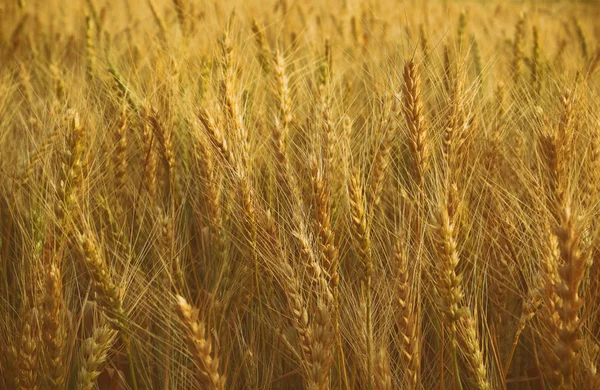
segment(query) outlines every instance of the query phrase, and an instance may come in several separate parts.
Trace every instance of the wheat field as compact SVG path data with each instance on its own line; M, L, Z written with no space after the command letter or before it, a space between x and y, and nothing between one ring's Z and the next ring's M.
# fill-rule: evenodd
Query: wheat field
M4 0L0 6L0 389L368 389L600 389L600 5L590 2L524 2L380 0L222 0Z

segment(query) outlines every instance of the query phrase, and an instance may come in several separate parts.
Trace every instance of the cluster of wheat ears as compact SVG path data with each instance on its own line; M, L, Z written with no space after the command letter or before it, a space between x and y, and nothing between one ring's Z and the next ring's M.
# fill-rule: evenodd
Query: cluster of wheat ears
M59 0L13 0L0 3L0 385L1 389L600 389L600 36L600 6L586 3L510 3L386 0L359 1Z

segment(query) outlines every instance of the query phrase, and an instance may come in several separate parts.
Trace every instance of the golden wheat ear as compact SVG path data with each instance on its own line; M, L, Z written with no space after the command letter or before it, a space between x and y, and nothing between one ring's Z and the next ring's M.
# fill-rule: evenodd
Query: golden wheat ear
M558 327L555 331L558 339L555 348L557 359L557 370L561 378L560 382L568 387L572 387L577 373L579 356L582 343L581 330L581 318L580 313L584 303L579 291L584 275L586 266L585 255L579 249L579 238L577 229L575 225L576 217L567 203L562 212L561 221L556 233L558 238L560 253L560 264L558 270L560 281L554 288L561 304L555 308L559 318Z
M80 347L79 368L76 381L78 389L91 390L97 387L96 380L101 373L108 359L108 354L115 340L117 332L106 325L94 329L93 335L85 340Z
M348 189L349 193L351 224L351 232L355 248L361 267L361 279L362 291L365 307L365 324L366 356L368 376L368 386L372 388L372 380L374 373L373 361L374 357L373 342L372 297L372 292L373 262L370 227L367 222L368 221L360 170L356 169L350 178Z
M176 299L175 309L184 329L185 335L196 366L196 371L197 377L200 383L207 388L215 390L220 390L225 389L226 377L221 375L219 371L219 360L217 351L213 351L213 346L210 340L206 338L206 332L205 325L201 322L199 323L194 317L192 308L183 297L178 295Z
M44 300L43 323L43 335L46 369L46 377L48 381L47 385L52 389L60 389L64 387L66 376L66 367L65 354L67 338L64 307L62 277L60 270L56 264L51 264L46 272L46 287Z
M421 81L418 67L414 60L412 60L405 64L403 74L403 109L408 130L408 142L411 155L413 175L418 188L419 198L423 199L425 176L429 168L430 152L428 137L427 127L423 113L423 109L421 85Z
M38 372L40 351L39 338L39 327L37 323L39 314L37 309L35 307L27 313L23 319L23 324L22 328L19 352L17 363L18 369L18 383L20 389L37 389L38 383Z

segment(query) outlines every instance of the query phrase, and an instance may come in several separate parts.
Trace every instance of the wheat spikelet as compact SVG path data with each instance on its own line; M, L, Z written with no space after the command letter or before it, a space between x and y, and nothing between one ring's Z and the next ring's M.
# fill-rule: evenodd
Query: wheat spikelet
M375 364L375 383L377 389L386 390L392 390L392 378L389 357L385 348L380 347L376 355Z
M587 153L587 165L585 168L585 182L583 190L583 197L582 204L585 209L593 206L593 203L597 196L600 184L600 121L596 121L592 130L592 134Z
M328 288L332 295L334 316L333 321L333 334L331 337L336 339L340 359L340 363L342 374L342 380L346 382L345 360L340 330L339 284L339 252L335 242L335 234L331 226L331 190L328 184L325 180L325 174L316 161L317 160L313 160L312 177L312 183L315 214L315 221L318 240L321 265L324 269L324 275L328 284ZM327 383L324 379L321 383ZM334 357L330 357L332 361Z
M478 389L483 390L491 389L487 376L487 368L486 368L477 333L475 322L471 314L470 313L459 319L458 324L458 333L463 354L468 366L472 373L474 382L476 383Z
M334 130L334 126L332 122L332 118L331 105L328 99L326 89L320 89L320 115L319 120L320 128L321 154L324 167L324 177L331 177L335 172L336 142L335 144L336 136ZM349 119L344 125L348 127L351 125ZM349 131L345 130L345 134L349 134Z
M478 41L475 35L472 35L471 38L472 46L471 51L472 49L472 55L473 63L478 82L478 87L480 91L483 86L484 79L483 76L483 65L482 61L481 52Z
M422 23L419 27L419 36L421 45L421 49L423 58L423 63L427 63L429 58L430 52L431 52L429 39L426 32L425 27Z
M575 27L580 46L582 56L585 62L588 58L589 57L587 40L582 26L578 19L576 17L575 22Z
M448 115L447 123L444 130L442 149L449 171L449 175L454 174L457 167L456 163L459 157L457 154L460 144L459 139L461 135L460 131L465 123L465 119L462 110L462 91L461 86L460 77L458 74L456 80L452 93L452 96L450 104L450 111Z
M280 52L276 49L274 56L274 63L273 67L277 89L277 103L279 111L279 118L284 137L293 118L292 113L292 107L293 103L289 83L289 78L286 73L285 66L285 62L284 58Z
M117 195L122 202L127 180L127 155L126 157L127 149L127 131L128 127L126 106L123 106L121 111L120 122L116 129L114 137L115 143L115 152L113 157L113 161L115 174L115 188Z
M505 87L503 83L499 83L496 88L494 95L495 105L495 110L496 112L491 131L488 137L488 146L484 162L488 171L492 173L495 172L503 157L502 149L503 145L503 136L502 132L505 126L506 116L506 111L504 105L504 89Z
M218 354L213 349L212 343L205 336L205 327L203 323L198 323L193 317L192 308L183 297L177 295L176 309L185 331L185 335L194 358L197 369L197 376L200 383L211 389L225 389L226 378L219 373L219 363Z
M521 78L522 72L522 65L524 57L523 43L524 39L525 29L525 20L523 15L521 13L515 27L515 31L513 41L513 56L512 69L514 82L518 84Z
M219 256L223 256L224 246L221 230L223 222L222 217L222 209L221 194L218 185L219 179L214 164L213 157L204 141L200 140L197 145L198 155L201 165L200 173L201 175L201 184L206 203L211 229L211 244L214 249L214 253Z
M450 50L449 44L445 43L443 49L443 77L444 85L446 92L450 92L452 87L453 82L452 65Z
M413 171L415 180L422 194L425 176L427 172L429 164L429 148L427 136L427 130L423 113L423 107L421 99L421 84L417 66L414 61L409 61L404 67L403 80L404 78L403 91L404 104L403 108L407 125L409 130L409 144L413 165Z
M184 0L173 0L173 4L176 11L177 17L178 22L180 26L182 34L186 37L188 34L188 22L187 17L188 11L184 4Z
M394 256L398 271L397 292L399 311L398 316L399 320L398 327L402 351L402 357L407 363L405 368L407 385L409 389L415 389L418 387L420 363L420 351L418 339L418 332L416 320L416 315L412 301L411 286L409 276L408 263L400 234L398 234L398 238L395 245Z
M322 170L314 160L312 172L312 180L313 194L315 202L314 208L315 212L315 220L320 252L321 263L328 277L332 291L335 291L339 283L338 266L338 250L335 245L335 236L331 226L331 219L330 215L331 209L330 193L324 179Z
M169 187L171 194L175 199L179 199L178 192L176 169L176 162L173 135L172 131L168 127L161 124L159 120L158 113L155 109L150 108L148 117L155 137L159 144L163 160L167 169Z
M226 31L221 40L222 60L221 58L223 75L221 91L223 104L226 110L227 119L233 130L233 134L231 134L237 143L239 159L240 169L249 169L248 156L248 150L249 146L248 133L244 121L242 109L240 109L239 100L236 95L234 54L234 48L229 31Z
M20 345L18 359L18 380L20 389L29 389L33 390L37 388L38 373L37 373L39 353L39 331L37 323L38 310L34 308L25 315L21 335Z
M109 351L114 343L116 332L107 326L102 326L94 329L92 336L84 340L80 348L80 366L77 375L77 389L90 390L96 388L96 381L102 370L107 360Z
M516 330L508 360L504 367L504 375L507 375L510 367L521 336L527 325L534 317L542 301L545 282L543 273L539 272L536 276L535 281L535 287L529 289L527 296L523 301L520 315L518 325Z
M143 130L144 155L143 178L143 182L150 199L154 199L156 191L156 160L154 148L154 137L150 123L149 111L146 107L144 111L141 123Z
M329 386L330 369L333 362L333 356L332 351L335 340L333 333L334 324L332 320L332 298L327 289L324 292L324 300L316 305L315 311L312 319L311 336L311 353L310 357L311 361L310 380L308 386L309 389L327 389Z
M584 344L588 347L584 349L582 359L584 362L583 364L586 369L587 373L587 381L590 386L594 388L600 385L600 376L598 373L597 365L596 361L600 350L599 345L594 341L587 339Z
M328 38L326 38L325 43L325 51L324 55L325 61L327 65L327 71L325 86L329 86L331 82L333 75L334 75L333 70L333 53L331 40Z
M125 79L118 69L114 65L109 65L108 71L111 75L118 93L118 95L121 99L125 99L133 112L139 112L140 105L137 99L128 85Z
M362 36L360 32L360 28L356 16L353 15L350 20L351 33L354 41L359 46L362 40Z
M291 168L287 154L285 141L287 130L287 125L284 118L276 118L272 134L272 142L275 156L277 181L281 188L283 199L289 203L282 205L289 215L293 216L293 222L296 227L300 222L301 217L298 213L301 206L300 196L297 182L295 177L291 171ZM281 115L288 115L283 112L286 109L280 107Z
M330 368L333 363L333 355L332 350L335 342L334 331L335 326L332 315L334 308L333 296L327 282L319 271L313 273L313 279L316 285L317 302L308 313L308 305L301 292L301 284L292 267L287 263L283 263L280 268L278 278L281 278L282 289L286 297L292 320L292 325L298 335L301 358L304 362L303 367L307 381L307 388L323 390L329 387ZM319 268L318 264L312 266Z
M437 219L437 242L439 261L437 276L435 283L440 297L441 309L444 316L444 321L455 337L456 333L456 322L465 314L461 304L464 294L462 287L462 278L457 272L457 267L459 263L459 258L456 246L455 229L454 231L455 222L451 220L446 206L441 206L436 217Z
M55 89L56 97L59 100L63 99L65 95L65 84L63 79L59 67L54 63L49 64L49 69L52 75L53 80L55 85Z
M543 249L542 256L540 260L540 273L542 282L540 287L542 302L537 318L541 326L541 331L544 342L542 351L545 361L550 362L549 367L545 368L544 372L549 381L555 386L560 385L560 376L556 369L557 363L557 359L553 350L556 337L556 331L559 319L556 312L559 300L556 289L560 282L560 277L558 271L560 252L558 239L551 229L549 224L544 223L543 230Z
M66 336L64 306L62 288L62 278L60 270L55 263L51 263L46 273L46 288L44 300L43 325L43 330L42 334L44 343L46 378L50 389L62 389L65 383L66 369L66 363L64 354L66 343Z
M19 48L22 43L23 31L26 27L28 20L30 20L31 16L29 13L23 13L17 25L13 30L8 41L10 44L10 48L12 52L16 52Z
M459 260L456 241L455 223L456 209L450 200L453 197L449 196L446 204L441 205L436 216L436 230L435 242L440 263L436 265L434 283L438 296L439 302L439 306L442 316L442 323L449 331L455 370L455 380L460 384L460 374L458 366L458 360L456 352L458 348L457 332L458 328L457 322L465 315L465 309L461 304L464 294L462 287L462 277L457 271Z
M538 96L541 88L540 65L540 53L539 32L537 26L533 26L532 31L533 43L531 57L531 82L533 90Z
M560 208L564 206L566 201L566 192L569 185L568 181L570 180L569 171L569 164L571 160L572 146L574 136L572 123L574 103L571 93L567 90L560 98L562 111L556 134L556 192L556 197L557 207Z
M257 19L253 19L252 24L252 31L254 35L256 43L258 47L258 60L265 74L271 74L272 66L269 60L269 55L270 49L269 49L265 34L264 27Z
M560 175L558 150L556 136L551 135L540 136L540 144L543 156L546 164L548 175L548 182L552 199L557 201L559 204L561 195L559 173Z
M589 62L586 73L585 74L585 78L588 79L592 76L599 67L600 63L600 47L598 47Z
M355 170L350 179L349 187L349 191L351 215L351 232L356 245L355 246L362 268L362 277L366 279L371 277L373 270L370 235L367 223L367 219L364 200L363 191L360 178L360 171Z
M309 360L311 358L310 341L309 317L305 302L300 292L300 285L298 280L295 276L292 268L289 264L284 263L281 268L281 276L285 283L284 292L286 295L288 305L292 315L292 324L297 333L299 338L300 348L303 359Z
M562 384L571 389L582 341L580 334L581 320L579 313L583 304L583 300L579 294L579 288L584 274L585 264L584 257L579 249L579 239L574 226L574 217L568 204L563 211L561 224L557 231L560 251L561 264L558 270L560 277L560 283L555 286L555 291L558 297L559 304L556 308L560 322L557 330L558 342L555 348L559 364L558 369L562 379Z
M459 53L461 53L464 45L464 38L465 32L467 25L467 18L465 12L461 12L459 15L457 34L457 45Z
M85 264L92 279L93 285L99 305L110 320L112 325L117 329L123 331L127 329L127 317L122 304L122 293L112 280L109 269L97 245L96 239L88 233L80 234L77 238L84 257Z
M87 74L90 79L94 78L96 74L96 48L94 30L95 30L94 21L90 15L86 15L86 44L85 48L86 62L86 68Z
M18 353L17 349L14 344L14 340L11 344L8 343L2 351L3 356L0 362L0 383L6 388L18 388L18 375L19 373L17 365L18 363Z
M367 221L363 191L359 170L355 170L351 177L348 190L349 194L351 218L351 231L355 249L358 255L361 266L361 279L363 287L363 296L365 301L366 319L365 330L367 368L370 388L372 385L371 380L373 372L373 345L371 302L371 288L373 269L373 263L370 233Z
M382 137L381 144L377 146L373 160L373 164L370 177L369 190L367 194L367 202L372 213L380 205L382 192L384 187L384 180L386 176L386 171L389 164L391 146L392 126L391 122L392 118L393 110L391 99L386 97L383 109L381 121L381 131Z
M458 273L459 257L456 245L456 238L454 212L449 212L448 206L442 205L437 215L437 235L436 240L440 264L436 273L435 284L440 300L444 324L449 328L453 352L460 348L462 355L473 375L479 389L489 389L490 385L487 379L487 372L478 339L473 316L462 303L464 296L464 291L462 287L462 276ZM456 373L456 380L460 382L458 364L454 354Z
M18 71L19 81L19 86L23 93L25 100L28 105L32 105L34 101L34 95L35 91L34 91L31 78L31 74L28 68L24 63L20 63Z
M84 147L83 138L85 133L84 128L80 122L79 115L76 111L72 116L67 137L67 148L64 153L63 158L63 167L58 185L58 201L55 205L55 212L58 222L56 223L60 226L62 221L77 201L77 190L81 184L82 176L82 158L84 151Z
M213 118L207 110L201 109L198 113L198 117L199 117L208 134L209 138L218 151L222 159L228 164L229 168L235 169L237 167L235 156L229 148L229 144L216 124Z

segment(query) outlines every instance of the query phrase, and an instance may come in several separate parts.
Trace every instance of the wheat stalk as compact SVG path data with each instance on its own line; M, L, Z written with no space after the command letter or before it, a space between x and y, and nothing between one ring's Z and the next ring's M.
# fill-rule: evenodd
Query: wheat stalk
M371 289L373 269L373 264L371 243L369 227L367 225L367 219L365 203L359 170L355 170L351 177L348 189L349 193L351 217L351 231L355 244L354 244L361 266L361 279L366 312L365 336L367 349L366 353L368 377L368 387L372 387L371 379L373 374L373 337L371 305Z

